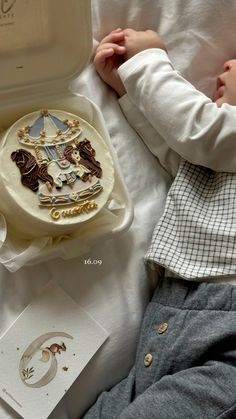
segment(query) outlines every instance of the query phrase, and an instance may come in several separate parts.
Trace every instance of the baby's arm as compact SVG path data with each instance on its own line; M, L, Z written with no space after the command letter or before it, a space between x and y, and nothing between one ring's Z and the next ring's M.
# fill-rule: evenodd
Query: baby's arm
M236 172L236 153L233 152L236 147L236 107L225 104L220 108L202 93L197 90L175 70L164 49L157 48L145 49L145 43L149 31L140 32L139 39L136 35L134 30L124 30L127 62L117 69L124 84L130 99L141 111L154 128L163 138L169 147L188 161L211 168L217 171L223 171Z
M125 33L133 31L131 30L123 30L118 28L102 39L95 52L94 57L94 64L96 69L102 80L115 90L119 98L119 102L123 112L130 124L136 131L146 144L150 150L159 160L162 165L172 176L176 175L179 164L179 156L172 150L169 147L153 126L149 122L139 109L130 100L127 94L123 83L117 71L119 66L124 60L128 58L125 47L123 45L125 41ZM164 44L159 35L152 31L147 31L145 39L138 43L138 48L164 47ZM132 38L129 48L133 54L139 52L135 44L132 47ZM137 32L137 37L139 42L139 32Z
M178 171L180 159L180 156L174 151L170 148L158 132L150 123L147 119L135 104L131 102L127 94L119 98L119 103L122 110L126 118L130 125L137 133L142 139L153 155L156 156L161 164L172 177L175 177Z

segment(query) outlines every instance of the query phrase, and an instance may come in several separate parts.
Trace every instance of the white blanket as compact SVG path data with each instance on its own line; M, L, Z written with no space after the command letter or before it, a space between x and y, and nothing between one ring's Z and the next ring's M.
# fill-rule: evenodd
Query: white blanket
M25 267L12 274L0 265L0 332L3 333L32 299L50 279L57 279L58 283L110 333L109 339L91 361L56 408L50 417L60 419L73 419L81 417L82 413L95 399L100 391L108 388L126 375L133 362L138 333L143 312L152 288L151 283L147 279L143 263L143 257L147 249L154 226L163 211L166 195L170 182L170 178L147 149L134 131L129 126L121 112L115 94L101 82L91 63L73 84L74 91L84 94L94 101L102 109L113 144L118 156L124 178L133 201L135 213L134 221L128 232L96 246L85 256L67 261L61 260L52 260L36 266ZM131 27L135 29L144 29L149 28L158 31L166 42L170 57L183 75L205 93L211 96L213 90L215 77L221 70L223 62L228 58L236 57L235 27L236 17L236 2L231 0L130 0L92 0L93 24L94 38L99 40L110 31L117 27ZM19 417L4 402L0 402L0 419ZM102 265L85 265L85 257L94 260L102 260Z

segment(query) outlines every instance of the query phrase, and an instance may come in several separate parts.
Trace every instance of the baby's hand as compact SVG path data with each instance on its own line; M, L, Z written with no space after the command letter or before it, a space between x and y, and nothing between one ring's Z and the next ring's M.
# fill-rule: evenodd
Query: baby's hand
M141 31L136 31L132 29L126 29L122 32L124 33L125 41L124 43L126 51L125 56L125 60L127 60L138 53L146 49L153 48L158 48L166 50L166 46L160 36L155 32L151 30Z
M122 44L124 40L124 33L120 28L113 31L102 40L96 49L94 59L94 63L96 70L102 79L117 92L119 96L125 95L126 91L117 71L118 67L122 64L123 60L123 56L125 52L125 48Z

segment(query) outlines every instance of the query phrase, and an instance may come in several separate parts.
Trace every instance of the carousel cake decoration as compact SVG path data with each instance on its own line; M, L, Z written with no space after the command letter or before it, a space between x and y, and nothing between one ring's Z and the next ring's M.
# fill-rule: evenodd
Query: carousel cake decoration
M39 207L53 207L49 214L53 220L58 220L56 206L69 206L76 203L76 211L62 211L62 217L77 215L85 211L87 212L97 208L96 202L92 200L90 206L89 199L100 193L103 189L99 179L102 177L102 172L101 163L95 159L96 151L92 146L90 140L86 138L80 139L82 131L79 120L75 119L62 119L47 110L41 110L31 126L29 125L17 131L17 138L21 147L11 153L11 158L19 168L22 184L33 192L37 194Z
M10 126L3 134L0 144L0 196L0 212L4 217L8 226L8 230L14 237L29 240L41 237L64 240L82 234L86 236L87 230L109 218L109 202L115 183L115 167L110 148L108 143L96 128L79 114L60 109L45 109L34 111L23 115Z
M41 110L39 116L31 126L28 125L22 129L18 130L18 136L20 143L25 144L54 144L59 143L63 144L76 138L81 132L79 121L75 119L71 120L65 119L66 120L61 120L47 110Z

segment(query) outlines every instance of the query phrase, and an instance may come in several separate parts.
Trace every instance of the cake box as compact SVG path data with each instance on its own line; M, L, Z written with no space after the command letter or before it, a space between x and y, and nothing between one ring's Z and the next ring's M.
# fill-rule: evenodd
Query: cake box
M9 0L0 2L0 45L1 55L0 78L0 96L1 100L0 127L3 139L6 130L26 115L36 112L42 109L51 109L76 115L86 124L91 125L106 144L113 161L114 177L113 186L106 203L96 215L81 223L79 227L70 234L51 236L46 234L30 238L26 238L8 227L8 218L0 213L0 261L9 271L15 271L25 265L39 263L49 259L59 257L67 259L79 256L89 250L91 246L104 239L108 238L128 229L132 221L133 215L133 208L109 136L102 114L97 105L83 95L72 93L69 88L70 82L77 77L89 62L92 52L91 0L36 0Z

